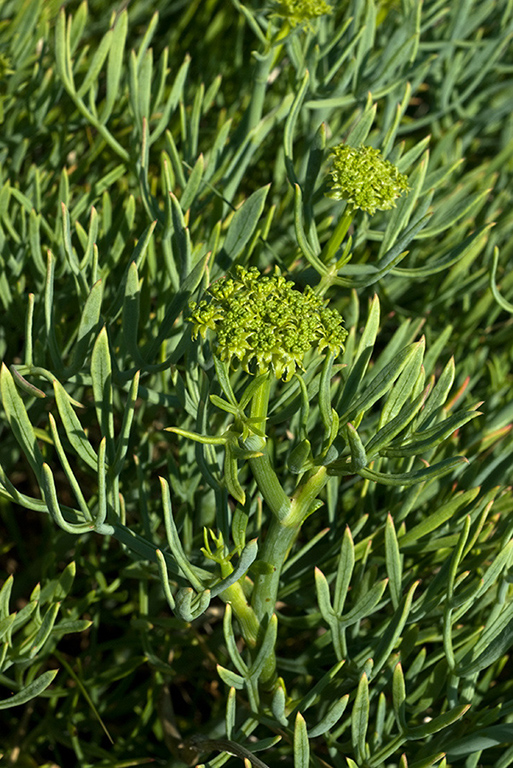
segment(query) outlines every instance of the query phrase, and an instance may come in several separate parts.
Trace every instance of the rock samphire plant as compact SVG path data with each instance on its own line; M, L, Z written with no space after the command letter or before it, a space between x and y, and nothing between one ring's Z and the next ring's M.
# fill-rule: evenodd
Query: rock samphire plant
M511 442L511 161L511 6L505 2L331 2L303 0L264 3L216 0L178 4L132 0L128 8L72 1L60 10L53 2L7 0L0 8L0 353L0 515L2 520L0 614L0 749L7 766L115 766L248 763L258 768L450 768L506 768L513 763L512 688L508 666L513 643Z

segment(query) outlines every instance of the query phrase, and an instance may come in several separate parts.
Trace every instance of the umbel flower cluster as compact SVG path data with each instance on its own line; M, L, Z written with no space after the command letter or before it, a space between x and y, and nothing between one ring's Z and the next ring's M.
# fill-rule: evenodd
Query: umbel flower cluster
M406 176L400 173L398 169L390 162L382 158L380 151L369 146L362 146L355 148L345 144L341 144L332 149L333 165L331 172L332 184L329 196L336 199L345 199L354 209L358 208L372 215L377 210L386 210L395 207L397 198L405 191L409 189Z
M208 328L217 334L216 354L222 359L231 363L238 362L249 374L254 363L258 373L263 373L271 369L277 378L290 380L296 369L302 367L303 357L313 346L320 352L327 348L332 352L339 353L348 332L342 327L343 319L337 311L326 307L326 302L308 286L303 293L295 289L293 283L279 275L263 276L254 266L248 270L238 265L235 277L228 277L214 283L208 290L210 300L202 300L199 304L191 303L192 314L189 319L194 325L193 336L197 338L198 332L205 338Z
M307 23L314 18L326 14L331 14L333 10L332 6L323 0L278 0L278 7L275 14L284 18L289 22L291 26L296 26L302 23Z

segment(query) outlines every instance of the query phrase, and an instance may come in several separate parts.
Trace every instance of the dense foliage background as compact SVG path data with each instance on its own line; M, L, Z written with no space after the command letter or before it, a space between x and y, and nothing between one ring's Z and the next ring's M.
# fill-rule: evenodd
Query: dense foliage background
M288 29L273 3L208 0L58 3L51 0L4 0L0 5L0 348L3 361L0 461L1 568L5 586L0 594L0 749L8 766L82 766L175 765L201 759L190 738L204 736L202 758L217 766L228 758L219 739L267 749L259 754L267 765L394 766L507 766L513 763L511 555L513 236L512 175L513 164L513 4L506 0L333 2L333 13ZM432 463L464 455L469 462L414 486L375 483L356 474L332 477L322 494L323 508L308 518L282 575L278 610L278 692L262 691L257 702L237 681L220 599L192 623L170 612L154 552L167 547L158 476L167 478L183 551L193 564L204 566L204 527L237 541L232 521L245 519L247 538L265 536L269 518L246 463L240 465L240 481L248 493L242 515L225 486L222 451L163 431L170 426L216 435L227 429L231 416L210 406L209 393L219 394L210 345L192 341L187 302L236 265L281 269L298 287L315 286L344 317L349 336L341 362L352 372L366 349L373 350L367 376L382 372L404 346L425 337L424 373L442 380L435 416L441 424L457 408L482 411L422 457ZM335 270L320 259L345 205L329 197L329 148L342 142L375 146L408 177L411 190L392 211L356 214L351 224L350 263ZM289 458L300 434L298 401L284 383L276 383L269 422L273 459L290 494L295 486ZM341 669L316 565L335 594L349 578L346 665ZM109 508L138 539L89 525L71 510L102 510L102 476L96 463L105 437ZM309 379L311 435L322 429L318 368L313 360ZM382 407L372 401L361 415L360 433L369 441L381 424ZM64 520L46 513L49 493L39 456L50 466ZM403 459L382 456L378 467L384 474L411 471ZM347 374L336 365L331 393L337 409ZM365 612L365 598L386 578L388 590ZM238 395L245 385L240 370L231 379ZM173 586L185 586L179 569L169 574ZM369 301L378 294L382 315Z

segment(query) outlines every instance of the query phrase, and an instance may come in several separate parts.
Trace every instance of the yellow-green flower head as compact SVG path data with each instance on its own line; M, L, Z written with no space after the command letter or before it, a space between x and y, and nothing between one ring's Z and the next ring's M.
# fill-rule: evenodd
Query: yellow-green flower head
M287 20L292 27L306 22L307 24L314 18L326 14L331 14L333 11L333 7L323 0L275 0L279 3L276 13Z
M326 302L315 294L309 285L302 293L282 276L263 276L254 266L248 270L238 265L235 277L227 277L211 285L208 291L211 300L202 300L199 304L191 303L192 314L188 320L194 324L193 337L197 337L199 332L204 338L209 328L217 334L216 354L223 360L240 363L244 370L250 373L250 365L254 362L258 373L263 373L271 369L277 378L290 379L297 368L302 368L303 357L310 348L316 347L320 353L326 348L336 353L340 351L348 332L342 327L343 319L337 311L326 307Z
M387 210L396 206L396 199L405 191L409 189L406 176L400 173L398 169L390 162L382 158L380 151L368 146L362 146L355 148L345 144L341 144L332 149L333 165L331 172L332 181L329 196L336 199L344 199L354 208L358 208L373 215L376 210Z

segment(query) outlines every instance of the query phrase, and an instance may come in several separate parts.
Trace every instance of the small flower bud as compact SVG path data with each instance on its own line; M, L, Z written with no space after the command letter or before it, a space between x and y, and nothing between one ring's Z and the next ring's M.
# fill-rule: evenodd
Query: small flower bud
M216 354L223 360L239 362L245 371L250 372L250 365L254 363L259 374L272 369L277 378L290 380L297 367L301 368L303 359L308 350L315 345L320 353L326 348L338 353L348 333L342 326L343 319L337 311L326 307L326 302L308 286L303 293L295 289L292 282L279 275L270 277L264 276L254 267L247 270L238 265L235 278L226 278L215 283L208 290L211 300L191 304L192 314L188 320L194 324L193 337L197 338L198 332L205 338L208 328L217 334Z
M388 161L383 159L379 150L368 146L362 146L355 148L345 144L340 144L332 149L331 154L333 162L331 189L329 197L346 200L354 208L358 208L373 215L376 210L385 210L393 208L396 204L395 200L405 191L409 189L406 176L400 173L396 167Z

